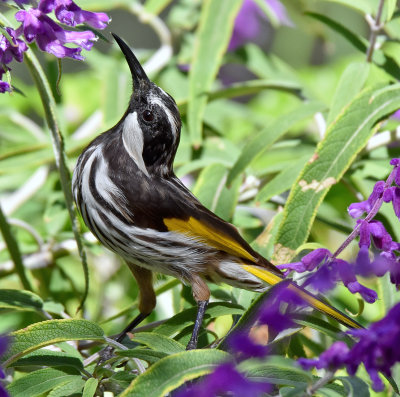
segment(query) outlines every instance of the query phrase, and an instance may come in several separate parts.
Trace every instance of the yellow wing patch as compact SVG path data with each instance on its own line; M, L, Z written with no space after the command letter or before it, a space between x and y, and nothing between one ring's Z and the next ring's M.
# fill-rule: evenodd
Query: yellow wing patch
M192 217L186 220L175 218L165 218L164 223L167 227L169 231L175 231L197 239L204 242L217 249L232 254L232 255L247 259L254 262L256 259L245 249L237 242L227 235L214 229L198 220Z

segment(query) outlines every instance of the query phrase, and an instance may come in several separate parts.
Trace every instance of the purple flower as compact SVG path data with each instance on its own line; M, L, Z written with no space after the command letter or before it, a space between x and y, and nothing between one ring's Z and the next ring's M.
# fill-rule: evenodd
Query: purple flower
M278 333L286 329L293 327L295 324L291 318L293 310L306 304L304 300L294 290L290 289L290 281L283 281L276 288L260 310L258 316L258 320L260 324L265 324L275 332ZM290 303L289 307L286 306ZM284 306L286 310L283 310Z
M8 345L8 338L4 336L0 336L0 356L1 356L6 352ZM0 384L0 397L8 397L8 393L6 391L3 387L1 381ZM3 370L0 366L0 379L4 379L5 377L5 375Z
M14 59L18 61L18 62L22 62L23 58L23 53L27 50L27 46L25 42L19 39L17 39L17 35L16 31L10 28L6 27L6 31L11 38L12 39L12 43L8 40L6 36L0 34L0 64L8 64Z
M281 269L293 270L300 273L307 271L311 271L313 270L330 256L332 255L329 250L322 248L318 248L303 257L300 262L290 263L276 266Z
M252 381L246 378L242 373L238 372L234 365L231 363L223 363L218 366L213 373L209 374L200 382L177 393L176 397L214 397L225 395L240 397L255 397L260 396L271 390L271 385L267 383L263 382Z
M265 18L265 14L253 0L244 0L241 8L237 14L231 39L229 44L228 51L232 51L245 44L246 42L250 42L256 38L259 34L261 29L260 24L260 19ZM291 26L293 25L287 15L285 8L278 0L265 0L268 6L275 14L278 20L283 24Z
M36 39L38 45L40 49L54 55L59 58L68 57L79 60L85 59L80 55L82 46L85 50L90 50L96 38L95 34L90 31L66 31L58 25L45 14L38 9L31 8L27 11L23 10L17 12L16 19L22 23L18 33L22 32L29 43ZM70 43L76 44L79 48L70 48L63 45Z
M104 13L96 13L83 10L71 0L40 0L39 8L43 13L48 13L54 10L57 19L62 23L69 26L74 26L85 23L94 28L99 29L104 29L110 21L110 18Z
M373 324L367 329L355 329L346 332L359 339L350 349L342 342L336 342L317 359L300 359L299 362L304 368L309 369L314 366L319 369L323 368L334 370L346 366L350 375L354 375L359 365L363 363L372 381L372 386L375 391L382 391L384 386L378 374L380 372L387 376L391 376L391 369L395 363L400 362L400 350L396 348L398 342L400 338L400 302L391 309L383 319Z
M228 343L233 351L239 354L244 358L249 358L253 357L262 358L267 355L269 350L267 346L261 345L254 342L246 333L240 332L235 332L228 338Z
M0 93L11 92L11 88L8 82L5 82L0 80Z
M342 259L332 258L332 255L328 249L319 248L311 252L303 257L300 262L285 264L277 267L284 269L294 270L298 272L302 272L311 271L318 267L318 269L307 277L304 286L310 286L317 291L323 293L333 289L340 280L352 293L360 293L364 300L370 303L376 302L377 296L376 292L364 286L357 281L356 274L356 267ZM367 265L370 265L369 260ZM369 234L368 239L369 242Z
M395 158L391 160L390 163L392 165L395 167L395 182L399 187L400 185L400 158Z
M374 185L373 191L368 199L364 201L357 203L353 203L349 206L348 211L349 215L354 218L358 218L365 212L370 212L377 200L380 198L384 191L385 182L379 181Z
M324 368L333 371L338 369L342 367L346 364L347 355L349 351L348 347L345 343L341 341L337 341L332 344L329 349L322 353L319 358L313 359L300 358L298 361L301 366L305 369L308 370L314 367L318 369Z

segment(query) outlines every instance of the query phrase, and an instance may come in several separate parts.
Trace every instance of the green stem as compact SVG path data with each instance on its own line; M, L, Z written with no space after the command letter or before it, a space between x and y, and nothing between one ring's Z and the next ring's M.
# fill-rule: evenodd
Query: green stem
M72 197L71 186L71 180L69 171L66 165L66 159L63 138L58 125L56 115L56 105L49 83L43 70L38 60L31 49L25 53L25 62L31 73L39 92L44 110L46 120L51 133L54 154L57 167L59 172L61 185L70 219L74 236L76 241L83 268L85 280L85 290L79 306L78 311L82 308L87 297L89 285L89 275L85 251L83 245Z
M0 229L9 252L19 278L25 290L33 291L33 288L26 274L18 244L16 240L11 232L10 227L4 214L0 206Z

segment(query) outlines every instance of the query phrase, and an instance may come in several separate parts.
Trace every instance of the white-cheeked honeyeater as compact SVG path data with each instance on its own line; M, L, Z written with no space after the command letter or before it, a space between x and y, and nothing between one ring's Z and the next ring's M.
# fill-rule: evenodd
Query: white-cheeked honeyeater
M116 125L93 140L78 158L72 181L74 199L85 223L102 244L125 260L137 281L140 293L139 314L119 337L119 341L127 331L131 330L155 308L156 299L152 283L152 273L157 272L172 276L191 286L194 297L198 304L198 312L188 349L196 348L199 330L210 295L207 282L226 283L235 287L261 292L285 279L281 271L251 248L234 226L221 219L202 205L174 174L173 163L180 137L181 123L180 115L174 99L151 81L130 49L118 36L114 36L126 59L132 74L134 89L126 112ZM297 291L308 304L350 327L359 327L358 323L292 282L288 287Z

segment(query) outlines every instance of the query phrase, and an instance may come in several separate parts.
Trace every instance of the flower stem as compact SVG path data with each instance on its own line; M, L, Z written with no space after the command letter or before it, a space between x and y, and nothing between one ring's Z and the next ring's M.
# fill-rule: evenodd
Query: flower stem
M365 222L369 222L375 217L383 203L383 195L386 189L388 189L392 184L394 180L397 170L398 164L393 169L386 181L382 192L378 198L375 202L371 210L363 220ZM340 254L350 243L353 240L358 236L360 231L361 223L359 223L352 232L341 245L328 260L329 263Z
M81 309L88 295L89 281L89 276L86 255L81 238L79 226L73 204L71 188L71 180L69 171L66 164L66 157L64 147L63 137L59 128L56 116L56 105L49 83L41 66L33 51L29 49L25 54L25 62L32 75L39 92L42 102L47 123L51 133L54 154L57 167L59 172L61 185L73 231L74 237L76 241L83 268L85 280L85 290L79 306L78 311Z
M377 36L382 27L380 21L383 9L383 7L385 0L381 0L379 1L378 10L375 19L369 18L367 18L367 22L368 22L370 26L370 30L369 45L366 56L366 61L370 63L372 60L372 58L375 46Z

